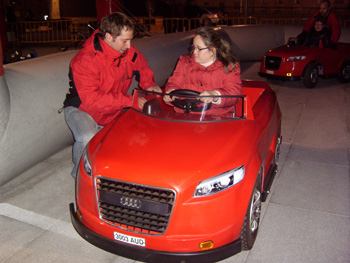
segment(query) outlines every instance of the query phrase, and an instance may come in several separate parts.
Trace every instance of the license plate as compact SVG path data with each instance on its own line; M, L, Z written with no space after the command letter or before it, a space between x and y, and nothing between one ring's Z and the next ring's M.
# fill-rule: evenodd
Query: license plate
M266 74L274 74L274 71L269 70L265 71L268 73Z
M114 232L114 239L128 244L145 247L146 246L146 242L144 238L140 238L127 235L116 232Z

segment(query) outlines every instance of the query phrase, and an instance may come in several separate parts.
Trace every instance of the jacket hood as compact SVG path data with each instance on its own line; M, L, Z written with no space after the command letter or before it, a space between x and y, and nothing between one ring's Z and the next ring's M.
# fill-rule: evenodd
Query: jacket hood
M217 59L214 63L207 67L204 66L196 62L195 61L193 53L191 56L182 56L181 59L182 59L188 63L194 65L194 68L200 69L201 70L214 71L218 69L220 69L220 70L224 67L223 63L219 60ZM236 67L240 67L239 63L237 61L236 63ZM234 69L232 67L232 65L229 66L230 70Z
M183 56L184 59L189 63L193 63L196 67L200 69L213 70L213 71L219 68L221 68L223 67L223 63L217 59L214 63L207 67L205 67L202 65L196 62L195 61L193 53L190 57L188 56Z

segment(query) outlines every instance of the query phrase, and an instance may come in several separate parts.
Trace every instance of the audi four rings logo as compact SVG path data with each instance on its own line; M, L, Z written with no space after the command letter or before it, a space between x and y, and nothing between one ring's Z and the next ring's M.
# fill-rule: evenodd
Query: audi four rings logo
M124 206L140 209L142 205L141 201L137 199L126 197L124 196L120 198L120 203Z

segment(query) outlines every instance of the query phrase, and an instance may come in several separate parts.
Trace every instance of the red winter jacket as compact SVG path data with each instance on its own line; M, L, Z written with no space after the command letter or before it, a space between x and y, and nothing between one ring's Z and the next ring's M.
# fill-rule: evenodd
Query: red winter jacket
M242 84L240 74L240 67L238 63L236 66L236 70L228 73L224 71L224 67L221 61L217 60L211 65L207 67L205 67L194 61L193 54L192 57L185 56L181 56L173 74L168 80L165 89L167 91L177 89L188 89L200 92L207 90L216 90L222 95L242 95ZM222 104L213 104L212 107L208 112L219 115L234 112L234 104L238 101L235 99L222 99Z
M132 82L134 75L139 82L139 85L143 90L156 85L154 81L154 74L148 65L144 55L133 46L122 54L112 48L101 39L98 35L97 29L92 36L86 40L84 47L72 60L70 66L70 91L67 96L63 106L75 106L91 115L96 122L100 125L105 126L121 114L123 108L131 106L132 95L127 95L127 92Z
M331 31L331 41L335 43L337 43L340 37L341 31L341 29L339 21L334 12L331 10L328 16L326 24L327 28L329 28ZM315 22L315 18L320 12L321 11L316 11L310 19L305 25L303 30L309 32L310 34L310 32L313 27Z

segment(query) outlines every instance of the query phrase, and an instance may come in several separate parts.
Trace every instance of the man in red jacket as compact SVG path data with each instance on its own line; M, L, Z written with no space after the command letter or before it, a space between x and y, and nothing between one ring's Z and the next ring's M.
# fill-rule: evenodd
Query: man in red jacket
M333 11L331 9L331 5L329 0L322 0L320 4L320 8L319 11L315 12L308 22L306 24L304 27L303 32L305 31L309 33L313 27L315 22L315 17L320 14L321 15L326 18L326 25L331 31L331 42L336 43L337 43L340 37L341 31L341 29L339 21L337 17Z
M131 43L134 31L134 26L132 22L128 17L121 13L113 13L102 19L99 28L86 41L82 50L72 59L69 72L70 86L69 91L64 102L64 108L65 118L68 125L73 134L75 141L73 148L73 161L75 165L71 174L75 179L81 156L86 145L94 135L106 125L110 123L121 115L123 108L131 106L132 95L128 95L128 91L134 76L139 83L140 88L158 92L162 91L156 84L154 80L154 74L147 62L143 54L136 49Z

